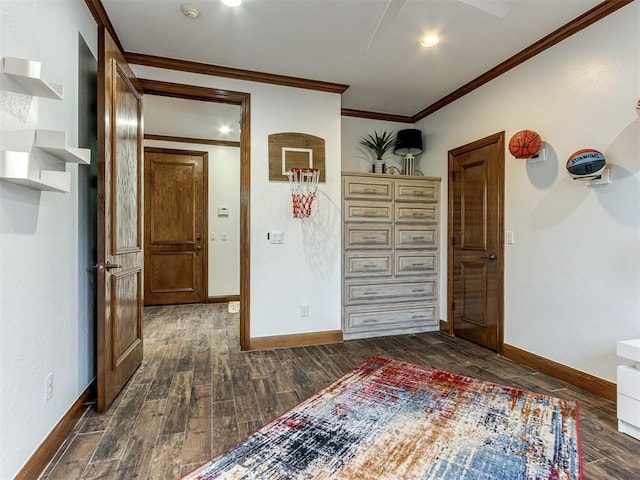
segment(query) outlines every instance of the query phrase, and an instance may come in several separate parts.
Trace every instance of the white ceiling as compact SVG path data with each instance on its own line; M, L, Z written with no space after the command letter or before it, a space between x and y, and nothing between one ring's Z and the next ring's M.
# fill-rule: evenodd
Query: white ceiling
M179 8L187 0L101 0L125 51L350 85L342 97L343 108L402 115L413 115L600 3L600 0L245 0L241 8L226 7L217 0L190 0L201 13L196 20L187 19ZM434 32L441 37L440 43L431 50L418 47L420 36Z

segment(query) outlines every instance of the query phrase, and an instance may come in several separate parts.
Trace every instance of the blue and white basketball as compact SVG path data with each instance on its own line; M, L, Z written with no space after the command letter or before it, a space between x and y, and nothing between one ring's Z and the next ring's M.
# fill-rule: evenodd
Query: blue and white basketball
M594 149L582 149L573 153L569 158L566 164L566 167L569 173L573 178L590 177L600 175L604 169L606 164L606 159L602 153Z

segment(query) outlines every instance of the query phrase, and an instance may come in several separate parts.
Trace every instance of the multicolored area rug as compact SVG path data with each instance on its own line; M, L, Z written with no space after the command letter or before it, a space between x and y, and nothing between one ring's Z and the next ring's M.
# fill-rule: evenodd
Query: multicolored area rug
M373 357L328 387L303 402L187 476L183 480L226 479L351 479L366 480L399 479L503 480L510 479L582 479L581 455L578 428L578 408L577 403L381 357Z

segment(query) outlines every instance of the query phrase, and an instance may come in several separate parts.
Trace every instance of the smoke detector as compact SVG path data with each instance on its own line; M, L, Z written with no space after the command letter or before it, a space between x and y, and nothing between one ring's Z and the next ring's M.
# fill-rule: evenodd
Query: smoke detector
M200 13L194 5L190 4L182 4L181 6L181 10L184 15L188 18L193 20L197 19L200 15Z

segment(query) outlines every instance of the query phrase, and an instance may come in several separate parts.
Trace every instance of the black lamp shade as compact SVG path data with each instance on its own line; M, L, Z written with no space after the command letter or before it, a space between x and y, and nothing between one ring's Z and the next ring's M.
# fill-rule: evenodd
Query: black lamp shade
M397 132L397 142L395 148L394 153L398 155L405 155L409 154L416 155L423 152L422 132L418 129L405 129Z

